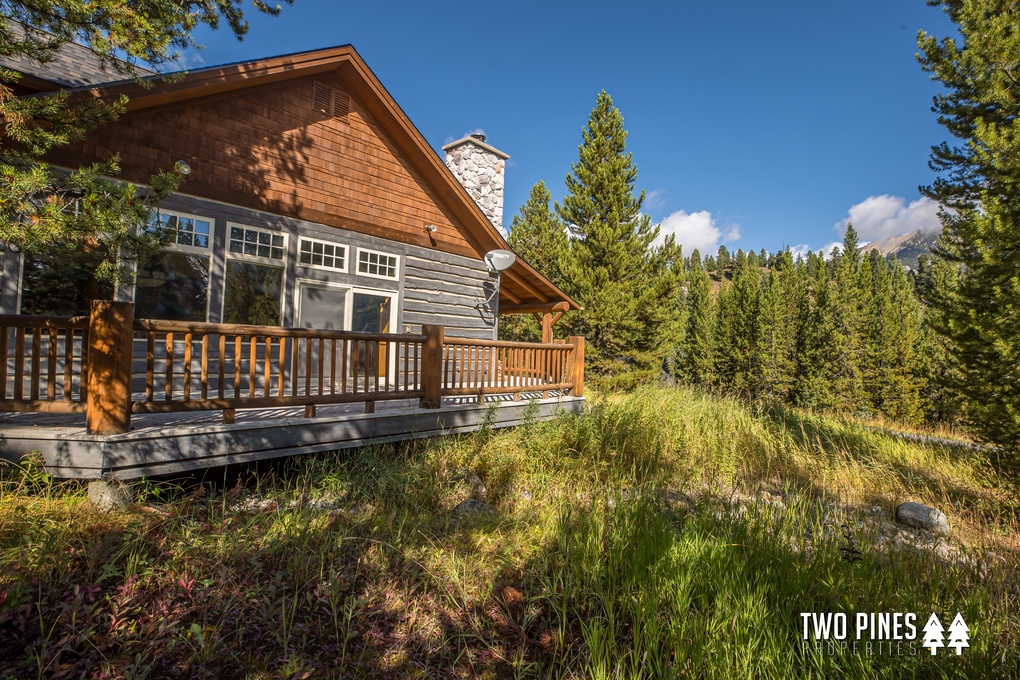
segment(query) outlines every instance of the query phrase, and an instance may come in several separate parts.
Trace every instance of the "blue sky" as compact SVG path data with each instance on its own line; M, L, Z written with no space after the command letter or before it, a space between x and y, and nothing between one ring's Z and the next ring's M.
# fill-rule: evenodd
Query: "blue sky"
M599 91L605 88L623 114L638 173L638 187L648 193L644 211L680 238L686 247L776 250L785 245L820 249L841 238L842 225L851 216L864 241L937 225L934 208L916 189L933 178L927 166L929 147L945 138L929 107L937 88L915 62L917 29L948 36L954 29L941 12L919 0L861 0L840 3L799 0L777 3L746 2L602 3L512 2L364 3L297 0L276 19L251 14L251 32L240 44L224 31L195 33L206 49L183 57L192 67L352 43L434 148L476 130L485 131L491 144L509 154L505 219L507 225L536 181L545 179L555 200L564 196L564 177L576 159L582 130Z

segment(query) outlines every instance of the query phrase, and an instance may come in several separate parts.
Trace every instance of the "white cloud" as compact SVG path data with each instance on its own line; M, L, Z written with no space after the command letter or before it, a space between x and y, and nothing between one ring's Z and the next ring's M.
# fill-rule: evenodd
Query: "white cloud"
M659 225L660 231L656 244L663 243L667 235L673 234L677 242L683 245L684 254L690 254L697 248L703 256L715 253L721 243L730 243L740 239L740 229L739 224L719 225L708 211L699 211L691 213L681 210L668 215Z
M662 208L667 203L666 190L653 190L645 194L644 207L650 210L655 211Z
M841 252L842 250L842 245L843 245L841 241L834 241L829 243L822 247L821 252L824 257L828 258L831 254L834 248L835 249Z
M922 197L908 204L904 198L885 194L878 196L871 196L850 208L846 218L836 223L834 230L838 233L843 234L848 223L852 224L857 232L861 241L872 241L920 230L927 231L938 231L941 227L938 217L938 203L927 197Z
M799 257L806 259L812 251L811 247L806 244L797 244L797 245L789 247L789 249L794 260L795 260Z

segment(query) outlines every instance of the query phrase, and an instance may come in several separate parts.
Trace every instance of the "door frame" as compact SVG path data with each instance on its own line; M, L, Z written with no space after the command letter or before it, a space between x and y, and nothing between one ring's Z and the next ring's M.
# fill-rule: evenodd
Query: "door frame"
M353 319L354 302L353 298L355 294L370 295L381 297L387 297L391 299L389 326L393 334L399 319L398 311L400 303L400 291L363 287L355 284L306 278L295 278L295 323L301 328L301 288L305 285L324 288L342 289L346 291L343 330L350 330ZM390 350L387 360L387 371L389 375L396 375L396 352Z

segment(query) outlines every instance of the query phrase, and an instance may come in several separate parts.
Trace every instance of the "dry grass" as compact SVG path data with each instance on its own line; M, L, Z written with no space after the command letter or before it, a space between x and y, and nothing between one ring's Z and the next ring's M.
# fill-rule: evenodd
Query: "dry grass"
M88 505L79 486L54 483L32 463L9 472L0 488L0 672L22 677L707 677L872 676L984 677L1018 672L1018 498L1015 485L970 450L906 443L853 421L761 407L686 389L655 388L597 400L585 416L462 437L291 460L255 476L213 485L136 484L139 509L103 516ZM972 647L959 657L831 657L799 651L798 611L963 611L972 629ZM887 512L908 499L945 509L952 523L950 558L914 548L874 550L875 526L857 521L877 505ZM454 521L449 513L471 490L460 478L465 467L481 475L496 516ZM859 562L840 559L847 539L863 550Z

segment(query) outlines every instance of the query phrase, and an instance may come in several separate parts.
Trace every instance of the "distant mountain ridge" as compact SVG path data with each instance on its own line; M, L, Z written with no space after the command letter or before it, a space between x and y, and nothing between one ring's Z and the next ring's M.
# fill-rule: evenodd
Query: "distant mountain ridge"
M876 248L887 259L893 255L905 266L911 269L916 269L918 265L918 259L921 254L931 253L940 234L940 230L934 231L917 230L912 232L879 240L859 247L862 252L867 253Z

